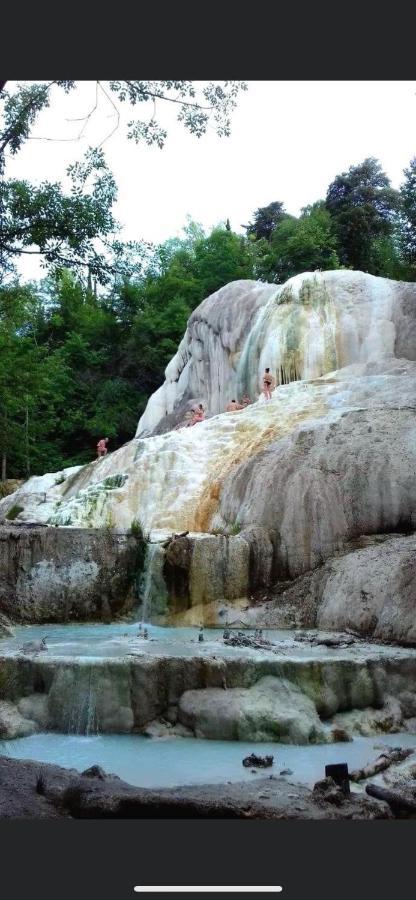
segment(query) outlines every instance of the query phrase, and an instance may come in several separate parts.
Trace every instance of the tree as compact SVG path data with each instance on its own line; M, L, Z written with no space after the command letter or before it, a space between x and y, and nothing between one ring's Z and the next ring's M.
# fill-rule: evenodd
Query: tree
M253 278L254 272L254 255L249 241L223 227L219 227L214 229L209 236L196 242L194 250L194 269L195 277L198 282L198 303L203 299L231 281L242 279Z
M254 214L254 221L246 227L247 235L252 237L256 240L264 239L270 241L273 232L285 216L284 207L283 203L279 201L275 201L264 207L257 209Z
M57 91L71 92L77 83L73 81L52 81L40 84L28 83L11 92L1 91L3 123L0 127L0 235L0 278L13 272L13 262L23 254L38 254L50 266L57 265L79 270L85 269L105 284L111 274L131 274L134 269L131 264L131 252L139 255L145 248L137 244L123 245L113 237L118 228L111 211L116 198L115 182L106 165L102 148L90 148L85 161L76 163L67 170L72 182L71 192L66 193L59 184L44 183L38 188L26 181L8 180L4 178L6 154L15 155L29 137L40 112L49 106ZM157 120L156 111L159 103L173 103L178 109L178 121L195 136L202 137L212 119L218 135L229 135L230 121L239 91L247 87L244 82L228 81L208 84L199 88L190 81L96 81L96 103L83 119L78 135L79 139L97 106L99 91L106 98L112 111L114 125L107 136L107 140L118 126L120 117L114 98L121 102L127 101L134 106L151 104L152 117L135 119L128 124L128 137L136 141L144 140L148 144L163 147L167 133Z
M380 163L375 158L368 158L362 163L337 176L329 186L326 198L326 207L332 218L339 245L340 262L347 266L365 271L373 271L374 263L374 241L390 236L393 231L398 203L398 194L391 186L387 175L382 171Z
M416 156L410 162L408 168L404 170L404 180L400 188L400 199L401 203L399 225L399 244L401 253L405 262L409 268L408 273L408 277L415 278L416 258Z
M42 466L42 455L39 451L38 439L53 427L54 405L59 393L60 377L56 358L49 355L47 346L40 346L37 339L36 326L38 318L38 298L30 285L23 288L16 284L0 289L0 434L1 477L4 481L9 471L10 476L30 475L39 460Z
M323 202L319 202L305 208L299 218L286 215L274 231L270 242L259 242L259 253L256 269L257 276L265 280L280 283L297 274L307 271L334 269L339 267L339 260L337 252L337 240L332 227L331 218Z

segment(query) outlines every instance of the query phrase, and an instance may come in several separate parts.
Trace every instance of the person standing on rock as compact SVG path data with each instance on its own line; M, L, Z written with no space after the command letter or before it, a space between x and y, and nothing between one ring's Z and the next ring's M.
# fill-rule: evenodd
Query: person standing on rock
M263 392L266 400L270 400L272 396L272 392L276 385L276 381L274 377L270 374L270 368L265 368L265 370L262 381L263 387Z
M101 438L97 444L97 456L99 460L103 456L107 455L108 451L107 446L106 446L109 440L108 436L107 438L102 439Z

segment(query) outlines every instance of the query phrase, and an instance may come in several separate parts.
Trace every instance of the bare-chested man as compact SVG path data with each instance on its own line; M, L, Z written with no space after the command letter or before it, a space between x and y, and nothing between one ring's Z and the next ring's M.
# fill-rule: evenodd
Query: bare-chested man
M270 374L270 368L265 368L265 370L262 381L263 387L263 391L266 400L270 400L272 396L272 392L276 385L276 381L274 377Z

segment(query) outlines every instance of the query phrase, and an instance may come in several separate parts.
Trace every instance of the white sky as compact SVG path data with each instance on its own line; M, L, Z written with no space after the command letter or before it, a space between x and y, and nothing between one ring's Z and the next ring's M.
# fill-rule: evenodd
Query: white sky
M218 138L213 130L198 140L176 122L174 104L159 104L158 119L170 132L163 150L127 140L125 123L135 116L150 117L151 109L142 104L133 109L118 103L121 115L120 128L104 144L107 159L116 179L119 191L115 214L123 226L122 238L136 240L141 238L157 243L180 233L188 215L208 228L228 217L234 230L248 223L254 210L275 200L283 201L288 212L297 215L302 207L324 196L328 185L334 176L369 156L379 158L394 187L399 187L403 169L416 153L416 82L258 81L249 83L248 91L240 93L237 110L233 113L231 138ZM90 121L81 140L76 142L57 142L30 140L16 158L9 161L7 172L10 177L25 178L37 182L44 180L58 181L64 178L67 165L105 137L114 125L113 110L104 97L100 97L98 109ZM86 115L95 103L95 82L81 82L78 89L66 96L60 91L56 92L50 108L39 117L33 135L62 138L77 136L81 124L66 119ZM26 258L23 271L26 278L33 278L42 274L36 259Z

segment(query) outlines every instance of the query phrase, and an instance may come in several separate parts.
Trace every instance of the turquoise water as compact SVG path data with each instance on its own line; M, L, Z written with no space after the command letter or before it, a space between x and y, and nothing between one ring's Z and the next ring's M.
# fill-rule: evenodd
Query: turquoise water
M223 655L235 655L235 649L225 647L222 640L223 628L205 628L204 633L204 643L198 643L199 627L165 627L149 624L141 626L147 628L149 637L146 641L139 630L139 622L134 623L88 624L59 624L16 626L14 638L4 639L0 642L0 654L15 652L25 642L46 637L49 655L57 656L110 657L121 657L133 653L142 652L153 655L169 655L192 656L196 654L210 654L221 651ZM291 640L295 632L284 630L269 630L263 634L273 641ZM252 630L248 629L247 634L253 634Z
M290 768L294 774L285 777L291 782L300 782L311 786L320 778L324 777L326 764L342 762L348 763L350 770L376 758L381 744L393 747L416 747L416 736L405 733L367 737L357 737L350 743L300 746L222 741L209 741L187 738L152 739L137 735L103 735L91 737L45 733L10 741L5 748L7 756L56 764L81 771L94 764L101 765L106 772L116 774L126 781L136 786L160 788L194 784L223 783L251 780L273 773L278 776L281 769ZM274 757L274 767L254 773L242 766L242 759L253 751L261 755L271 753Z

